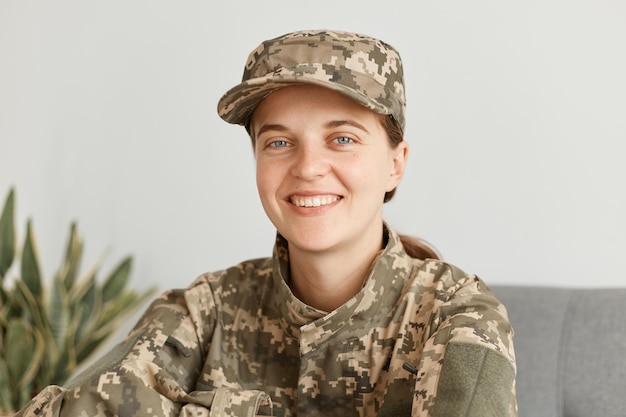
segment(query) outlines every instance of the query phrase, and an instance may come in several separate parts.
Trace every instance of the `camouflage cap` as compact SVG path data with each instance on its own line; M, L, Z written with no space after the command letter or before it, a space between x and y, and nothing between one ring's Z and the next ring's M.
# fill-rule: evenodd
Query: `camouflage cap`
M290 84L309 83L326 87L344 94L378 113L393 116L403 129L405 124L405 98L402 63L399 54L394 48L380 40L365 35L340 31L316 30L292 32L264 42L251 52L245 67L241 83L228 91L218 102L218 112L221 118L230 123L246 125L252 113L261 100L273 91Z

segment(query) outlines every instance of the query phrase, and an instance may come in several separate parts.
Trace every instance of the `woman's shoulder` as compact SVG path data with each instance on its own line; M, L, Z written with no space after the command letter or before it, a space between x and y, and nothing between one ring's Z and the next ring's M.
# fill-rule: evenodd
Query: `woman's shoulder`
M426 259L424 260L415 260L415 274L414 272L412 283L421 287L431 287L437 294L438 298L443 299L448 299L456 296L473 294L480 295L491 294L491 290L482 278L476 274L467 272L463 269L455 264L445 260L437 259Z
M258 258L248 260L224 269L205 273L196 278L185 291L185 298L196 300L212 300L211 303L247 304L272 288L273 284L272 273L273 269L272 258Z
M188 288L193 288L198 286L207 285L213 286L226 284L230 282L235 283L241 283L245 281L252 280L258 281L260 277L270 277L272 273L272 258L257 258L244 261L224 269L206 272L197 277Z
M426 259L414 259L414 264L417 271L417 275L421 277L428 277L434 282L445 282L450 285L474 276L467 273L457 265L445 260L428 258Z

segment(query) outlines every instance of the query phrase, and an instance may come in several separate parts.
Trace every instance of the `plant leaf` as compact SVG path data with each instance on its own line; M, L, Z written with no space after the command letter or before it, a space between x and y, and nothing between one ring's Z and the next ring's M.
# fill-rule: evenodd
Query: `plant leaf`
M3 278L13 262L15 256L16 246L15 230L14 209L14 189L11 188L5 202L3 210L0 219L0 286L1 288Z
M76 352L76 346L74 342L76 337L76 333L78 321L78 316L70 317L70 321L65 335L65 339L60 347L61 347L60 356L58 360L52 383L58 385L63 384L66 380L77 367Z
M86 343L90 338L91 333L95 330L97 323L97 317L99 316L101 309L101 295L97 288L97 284L94 277L88 280L89 285L80 300L75 304L79 307L73 314L77 319L77 325L74 343L77 347L77 351L80 352L80 346Z
M28 287L23 281L17 280L15 283L14 297L16 306L21 309L23 317L29 320L37 331L42 337L41 347L46 351L36 377L37 381L36 386L41 387L49 384L46 382L50 381L51 365L59 355L57 346L53 338L49 322L50 316L44 305L40 301L36 300ZM32 393L32 396L37 393Z
M10 388L14 386L9 376L8 366L7 368L6 360L2 359L0 362L0 415L4 412L8 412L12 413L16 407L13 406L12 395L12 391Z
M76 223L74 221L70 227L68 239L64 258L57 275L64 283L65 287L69 290L73 286L78 274L82 253L83 246L80 237Z
M104 256L100 256L96 261L90 268L86 273L83 273L80 279L74 282L73 286L69 290L69 297L74 307L77 303L84 298L86 292L91 291L91 286L93 286L97 274L104 260ZM99 287L96 291L100 291Z
M32 224L30 218L27 223L27 233L22 254L21 265L21 277L28 287L33 295L37 299L41 299L42 291L41 277L36 245Z
M66 337L70 319L69 315L70 311L70 304L66 289L62 280L54 280L50 289L50 295L48 316L53 339L57 347L61 347Z
M11 320L7 329L6 338L6 359L9 375L13 382L16 389L19 390L31 384L40 366L44 351L43 337L37 331L29 322L21 318L17 318Z
M22 316L32 321L37 329L45 336L51 336L49 328L49 323L46 316L43 305L38 301L37 301L27 285L22 281L19 280L15 282L15 288L13 292L13 298L15 303L21 311Z
M117 327L119 322L124 319L126 315L132 311L132 307L136 301L137 295L133 292L125 292L114 299L103 305L101 314L98 321L97 329L95 334L99 337L105 333L109 333Z
M129 278L132 265L132 257L127 256L115 269L104 282L102 292L103 303L105 304L114 298L121 294L127 283Z

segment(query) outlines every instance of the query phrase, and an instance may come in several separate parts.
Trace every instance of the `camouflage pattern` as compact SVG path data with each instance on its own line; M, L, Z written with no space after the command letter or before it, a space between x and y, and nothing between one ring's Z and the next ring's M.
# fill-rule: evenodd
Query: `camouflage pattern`
M289 288L288 244L278 235L273 258L248 261L223 271L202 275L186 290L170 290L154 301L125 342L67 387L49 387L21 411L17 416L227 416L250 417L257 415L310 416L517 416L514 385L515 363L511 330L505 309L481 280L439 260L418 260L407 256L397 234L387 228L387 245L376 260L361 291L337 310L327 313L308 306L294 297ZM487 387L476 392L457 388L470 385Z
M360 103L381 114L393 116L403 129L405 122L405 97L402 62L398 53L393 47L377 39L364 35L338 31L318 30L293 32L264 42L250 53L244 71L241 83L227 92L218 102L218 113L225 121L235 124L246 125L253 111L262 99L273 91L286 85L297 83L311 83L323 86L345 94Z

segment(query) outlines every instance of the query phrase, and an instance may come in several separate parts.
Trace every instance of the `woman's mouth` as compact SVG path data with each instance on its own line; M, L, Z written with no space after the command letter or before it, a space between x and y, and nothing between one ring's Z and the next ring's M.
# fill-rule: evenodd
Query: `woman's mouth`
M332 204L340 200L342 198L337 195L316 195L312 196L290 196L290 202L294 205L298 207L318 207L327 205Z

